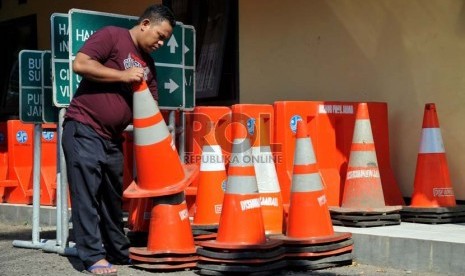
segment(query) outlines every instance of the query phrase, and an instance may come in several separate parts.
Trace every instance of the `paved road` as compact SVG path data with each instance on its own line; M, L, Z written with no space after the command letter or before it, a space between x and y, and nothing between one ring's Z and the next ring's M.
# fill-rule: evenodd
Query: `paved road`
M46 253L41 250L18 248L12 246L12 240L21 240L30 241L32 232L30 225L11 225L0 222L0 275L4 276L43 275L47 276L80 275L85 275L81 272L84 268L79 260L73 257L66 257L53 253ZM327 276L344 275L380 275L387 276L410 275L433 276L442 276L447 274L427 273L420 273L411 271L407 271L357 264L355 261L352 265L348 266L320 270L308 272L282 271L279 275L291 275L295 276L310 275L323 275ZM172 276L187 276L198 275L195 270L165 273L156 273L142 270L126 266L118 266L118 276L125 276L157 275ZM55 229L48 228L41 231L40 239L55 239Z

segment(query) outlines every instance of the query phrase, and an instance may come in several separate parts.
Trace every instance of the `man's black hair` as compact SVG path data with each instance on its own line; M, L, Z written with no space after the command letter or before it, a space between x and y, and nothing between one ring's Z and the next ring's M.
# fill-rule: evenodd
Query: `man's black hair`
M172 28L174 28L176 24L175 18L171 10L165 6L156 4L148 7L140 17L137 23L141 23L143 20L147 19L151 21L151 22L155 22L160 23L164 21L168 21Z

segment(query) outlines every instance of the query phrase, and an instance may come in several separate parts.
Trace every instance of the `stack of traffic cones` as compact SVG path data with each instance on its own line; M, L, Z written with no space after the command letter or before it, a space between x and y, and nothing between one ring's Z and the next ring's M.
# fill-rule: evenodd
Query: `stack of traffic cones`
M169 271L196 267L198 258L195 247L192 232L190 227L189 216L184 194L182 193L177 194L157 197L153 197L153 207L151 213L148 240L146 247L130 247L130 257L133 261L133 265L143 269L163 271Z
M385 204L375 148L367 104L365 103L359 103L357 110L353 138L345 182L342 202L341 207L330 207L331 215L334 225L340 225L358 227L367 227L393 225L400 224L400 214L401 206L386 206Z
M200 268L199 273L203 275L220 275L228 273L245 273L268 272L280 269L287 264L282 260L283 256L281 246L282 242L269 240L265 236L262 213L252 158L250 144L245 127L235 122L233 148L228 170L228 177L224 197L218 232L216 240L203 241L198 243L200 247L197 251L199 258L198 268Z
M227 177L221 148L218 144L215 138L215 128L213 122L210 126L210 132L206 135L203 147L202 148L201 161L194 215L192 226L195 241L216 238L216 233L218 229Z
M465 206L461 205L456 205L456 201L449 174L449 171L435 104L429 102L425 107L422 129L422 136L417 161L414 185L414 189L410 207L404 207L401 212L402 221L437 224L438 223L454 223L465 222Z
M127 233L127 237L130 239L131 245L136 246L142 246L147 244L148 231L149 229L151 212L153 205L151 198L133 198L135 199L130 199L128 213L128 221L127 226L129 230Z
M251 127L255 127L254 136L254 143L252 147L253 164L254 165L260 199L264 223L265 235L282 234L283 232L283 206L281 193L275 166L270 146L268 131L266 128L265 118L261 117L260 118L259 124Z
M172 137L164 121L157 104L149 90L145 81L134 86L133 100L134 126L134 148L136 164L137 178L122 194L128 198L150 198L153 202L148 237L147 247L130 247L130 258L134 260L134 265L139 268L158 270L174 270L195 267L196 263L195 247L183 190L198 175L198 168L194 165L182 165L173 142Z
M353 243L350 233L335 233L333 229L323 184L318 168L311 140L307 133L306 126L301 119L297 125L297 131L291 191L289 212L286 232L286 236L277 236L272 238L284 241L288 266L292 268L312 270L348 264L352 263L352 255Z

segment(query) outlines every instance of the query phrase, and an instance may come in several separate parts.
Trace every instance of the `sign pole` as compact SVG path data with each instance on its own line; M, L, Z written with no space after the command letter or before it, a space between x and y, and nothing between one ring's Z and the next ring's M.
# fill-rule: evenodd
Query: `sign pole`
M77 256L77 251L74 247L70 247L70 243L68 242L69 230L68 200L67 191L66 167L61 145L62 137L62 127L64 115L66 108L70 101L70 96L68 58L68 14L55 13L50 16L51 26L51 35L52 39L51 43L52 47L51 52L51 63L53 79L52 87L53 101L54 106L59 108L57 119L57 165L56 182L57 186L56 193L56 242L53 244L48 244L41 249L46 252L52 252L67 256Z
M33 161L33 203L32 226L32 241L16 240L12 242L12 246L35 249L41 249L49 242L46 240L40 240L40 177L41 155L41 137L42 129L41 125L42 121L41 99L42 85L42 57L43 51L23 50L19 53L20 85L20 118L23 122L30 123L34 123L34 138Z
M40 219L40 199L41 195L40 188L40 180L41 158L41 150L42 146L41 139L42 128L41 124L37 123L34 126L34 138L33 161L33 203L32 226L33 231L32 236L32 244L39 244L39 231L40 227L39 223Z

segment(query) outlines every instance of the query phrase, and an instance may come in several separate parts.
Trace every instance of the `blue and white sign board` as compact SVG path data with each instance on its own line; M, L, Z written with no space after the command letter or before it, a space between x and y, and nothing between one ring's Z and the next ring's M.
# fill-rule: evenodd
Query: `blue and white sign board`
M19 54L19 110L20 120L25 123L42 123L42 58L44 51L30 50L22 50Z
M158 87L159 93L159 105L160 109L173 110L192 110L195 105L195 29L191 26L186 26L178 22L169 40L165 42L164 46L159 49L152 54L156 62ZM76 9L71 9L68 14L69 22L69 69L77 53L84 43L94 32L103 27L109 25L123 27L129 29L137 24L138 17ZM71 98L76 90L79 83L79 79L70 69L70 76Z

